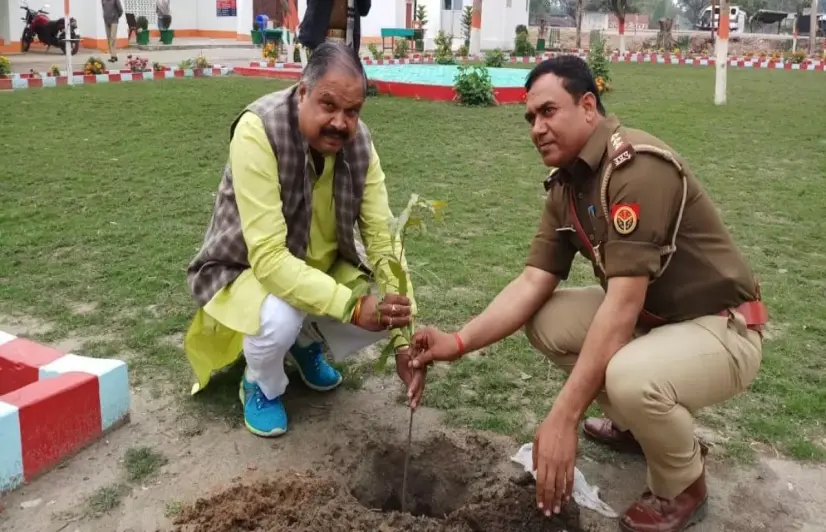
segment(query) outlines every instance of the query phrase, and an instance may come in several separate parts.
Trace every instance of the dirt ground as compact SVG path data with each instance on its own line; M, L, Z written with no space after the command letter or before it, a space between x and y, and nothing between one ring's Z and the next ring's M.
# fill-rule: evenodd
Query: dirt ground
M0 497L0 530L7 532L115 532L332 531L424 532L517 531L615 531L617 523L584 508L578 515L573 508L561 519L545 520L533 508L533 492L509 481L522 470L508 459L522 443L501 436L446 428L438 411L424 408L416 412L407 502L409 514L400 513L400 489L408 413L397 401L397 383L373 378L359 391L338 390L328 394L315 394L296 383L290 386L285 400L292 426L287 436L273 440L257 438L238 425L193 414L168 393L147 382L133 392L131 422L28 485ZM764 455L754 467L733 467L717 460L713 446L708 461L711 516L692 531L822 531L826 522L826 468L807 466ZM605 464L581 457L577 464L591 484L600 487L602 497L619 513L644 489L645 471L642 460L617 456ZM119 506L100 516L90 516L87 499L97 490L123 482L122 456L128 448L139 445L152 447L167 456L168 462L150 481L129 487ZM21 334L20 327L0 318L0 330ZM62 347L81 341L69 339Z

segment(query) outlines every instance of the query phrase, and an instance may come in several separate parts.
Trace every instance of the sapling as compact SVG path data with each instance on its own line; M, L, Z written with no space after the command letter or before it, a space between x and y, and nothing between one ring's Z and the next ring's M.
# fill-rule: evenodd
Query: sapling
M413 193L406 206L396 218L391 218L389 225L391 239L392 253L383 254L376 258L372 268L370 283L361 284L355 289L346 307L348 312L352 311L359 299L369 293L372 285L376 286L381 300L386 294L386 287L393 287L398 295L407 296L410 286L408 269L404 259L404 253L407 234L410 229L416 228L422 232L426 231L426 225L422 216L416 214L420 212L432 215L436 222L441 221L441 212L447 203L443 201L431 201L420 198L418 194ZM393 352L393 342L388 342L377 361L375 366L378 371L385 367L388 358ZM412 316L410 324L400 329L402 336L406 342L410 343L414 328L414 320ZM384 265L393 277L388 277Z

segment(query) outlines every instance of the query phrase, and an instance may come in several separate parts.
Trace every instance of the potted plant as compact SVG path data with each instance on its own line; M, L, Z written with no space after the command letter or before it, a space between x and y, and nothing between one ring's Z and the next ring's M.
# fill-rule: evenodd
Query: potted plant
M414 28L414 32L415 50L420 53L424 51L424 34L427 23L427 7L423 4L418 4L416 7L416 11L413 24Z
M138 45L149 45L149 40L150 34L148 28L149 23L147 18L144 16L139 16L136 20L136 39Z
M545 51L546 45L546 37L547 24L546 20L543 16L539 21L539 30L536 48L536 52L540 53Z
M166 29L159 29L161 43L168 45L172 43L174 36L174 30L169 27L171 23L171 17L168 17Z
M105 73L104 65L103 60L93 56L88 59L84 65L84 75L97 75Z
M126 68L133 73L140 73L148 71L147 64L148 66L148 59L139 57L138 56L134 57L131 55L127 56Z
M263 35L260 29L258 22L253 22L251 33L251 37L253 45L260 46L263 42Z

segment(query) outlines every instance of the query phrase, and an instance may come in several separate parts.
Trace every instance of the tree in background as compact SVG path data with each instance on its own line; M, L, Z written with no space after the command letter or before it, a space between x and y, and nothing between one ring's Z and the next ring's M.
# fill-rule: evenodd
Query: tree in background
M694 25L699 24L703 10L710 5L709 0L678 0L677 4L683 16Z
M470 44L470 39L472 23L473 6L471 5L464 6L462 15L461 24L462 32L464 41L464 45L469 48Z
M414 31L415 39L415 45L416 51L420 53L424 51L424 41L423 39L426 26L428 21L427 16L427 7L423 4L417 4L415 11L414 20L417 27L416 31Z
M618 31L620 38L620 53L624 55L626 51L625 44L625 29L626 15L629 11L629 7L628 0L610 0L611 7L612 11L618 20Z

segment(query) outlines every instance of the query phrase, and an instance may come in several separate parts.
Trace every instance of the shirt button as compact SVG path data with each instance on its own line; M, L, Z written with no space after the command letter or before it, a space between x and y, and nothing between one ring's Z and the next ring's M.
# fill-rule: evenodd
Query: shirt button
M578 197L579 199L583 199L583 195L582 193L578 193Z
M594 236L595 235L591 234L590 233L589 238L592 242L594 240Z

